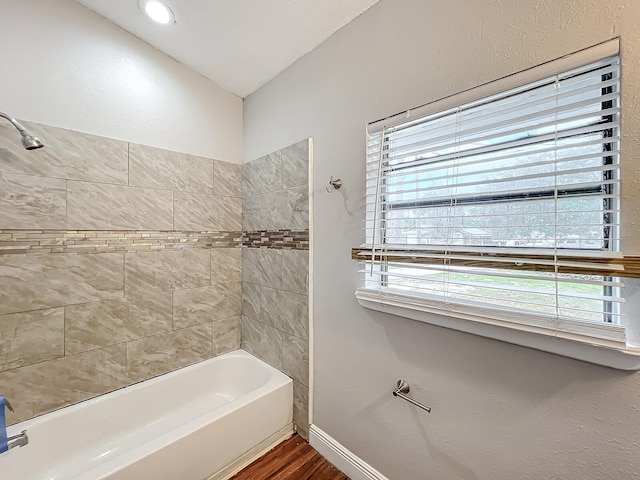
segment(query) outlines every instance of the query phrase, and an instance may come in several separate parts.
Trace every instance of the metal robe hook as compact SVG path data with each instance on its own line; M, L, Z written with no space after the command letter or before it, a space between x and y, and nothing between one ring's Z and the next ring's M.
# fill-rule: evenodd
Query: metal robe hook
M330 187L325 187L325 191L330 194L334 191L332 190L337 190L341 188L342 186L342 180L338 178L334 179L331 175L329 182Z

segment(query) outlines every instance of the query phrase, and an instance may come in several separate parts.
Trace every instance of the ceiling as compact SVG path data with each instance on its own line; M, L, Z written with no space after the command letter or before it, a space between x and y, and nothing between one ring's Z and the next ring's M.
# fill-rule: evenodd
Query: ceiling
M137 0L77 0L77 1L211 80L223 88L244 98L266 83L379 0L163 0L174 11L176 23L169 26L155 24L140 12Z

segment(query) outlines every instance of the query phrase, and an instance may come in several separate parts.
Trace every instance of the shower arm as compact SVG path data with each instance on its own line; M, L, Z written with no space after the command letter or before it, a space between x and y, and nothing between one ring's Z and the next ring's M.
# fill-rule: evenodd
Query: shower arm
M19 132L21 134L23 147L28 150L33 150L41 148L44 146L41 140L36 136L32 135L30 131L14 118L7 114L0 111L0 117L4 118L10 122Z
M14 118L7 114L2 112L0 112L0 117L4 118L10 122L20 133L24 136L29 134L28 130L19 122Z

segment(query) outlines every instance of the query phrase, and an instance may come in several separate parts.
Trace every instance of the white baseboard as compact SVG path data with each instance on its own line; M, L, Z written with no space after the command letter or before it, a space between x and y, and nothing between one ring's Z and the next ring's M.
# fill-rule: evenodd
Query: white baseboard
M311 425L309 433L311 446L315 449L331 463L353 480L388 480L386 477L355 455L326 433L314 425Z

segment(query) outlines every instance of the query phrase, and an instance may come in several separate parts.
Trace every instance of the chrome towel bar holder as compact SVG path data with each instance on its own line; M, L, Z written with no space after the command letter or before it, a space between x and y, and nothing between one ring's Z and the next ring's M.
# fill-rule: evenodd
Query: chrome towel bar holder
M431 413L431 407L423 404L405 395L410 392L410 385L404 380L401 379L397 381L396 388L392 391L393 396L399 397L420 408L424 410L428 413Z

